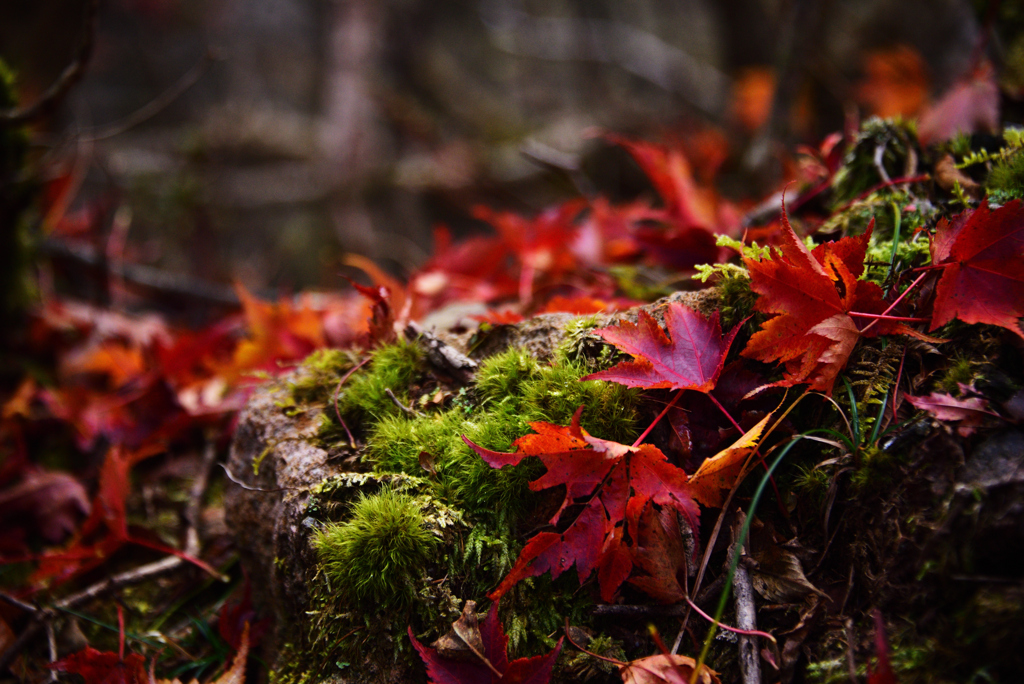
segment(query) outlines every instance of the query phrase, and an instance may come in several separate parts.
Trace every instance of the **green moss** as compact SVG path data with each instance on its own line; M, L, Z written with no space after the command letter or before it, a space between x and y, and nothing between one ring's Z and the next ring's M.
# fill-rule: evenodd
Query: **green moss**
M380 608L407 608L417 596L426 565L430 562L439 540L426 528L421 502L415 497L386 488L371 496L361 495L353 505L349 519L345 523L327 525L317 534L314 542L327 578L335 591L357 603Z
M367 426L386 417L400 414L401 410L387 394L389 389L404 404L408 404L410 387L422 372L424 352L417 344L402 341L376 349L365 366L352 374L339 389L341 375L338 370L348 362L335 355L321 357L312 372L314 376L319 375L321 382L310 382L309 386L300 390L308 395L324 397L332 404L321 415L320 439L327 444L344 440L348 437L336 417L339 412L354 426ZM337 406L333 406L335 392L337 396ZM332 376L339 373L337 380Z
M483 362L474 377L476 393L483 406L499 404L511 398L519 398L526 383L538 377L541 372L541 364L525 349L511 348Z
M583 407L580 423L582 427L595 436L628 444L636 434L636 410L639 395L637 391L615 383L581 380L595 370L582 360L570 360L559 354L554 364L543 369L539 375L524 384L520 409L527 421L544 421L560 425L567 425L578 407Z
M474 392L478 408L468 413L460 407L411 419L403 414L386 415L373 425L367 441L367 454L377 470L422 475L421 454L428 454L435 470L434 494L443 500L466 509L475 520L490 519L505 529L531 501L527 482L537 475L536 464L500 470L489 467L463 440L464 436L479 446L498 451L511 451L515 440L529 432L529 423L538 420L566 426L579 406L584 406L581 426L599 437L627 442L635 433L637 392L614 383L580 380L593 371L585 359L569 360L564 352L556 353L554 364L543 366L525 350L511 349L484 362L477 373Z
M618 671L618 667L613 663L593 657L587 653L574 650L568 651L561 668L567 679L578 682L605 681ZM622 642L600 633L584 645L587 650L608 659L624 662L628 660Z
M509 527L517 515L526 507L529 497L527 483L536 472L528 468L495 470L485 463L462 439L464 435L478 445L494 450L511 451L514 440L528 432L528 425L518 413L504 405L488 410L475 412L468 416L457 408L411 420L403 416L391 416L377 422L368 440L368 453L378 471L394 471L416 474L426 474L419 457L425 452L433 462L436 477L433 481L434 495L450 504L465 508L476 519L499 516Z
M875 491L881 490L892 485L899 470L900 458L896 455L872 445L860 450L860 464L851 477L851 483L855 493Z
M1011 200L1024 198L1024 153L1018 151L997 162L990 173L986 184L988 188L990 201L996 203L1005 203Z
M374 662L395 662L414 656L400 635L409 623L420 633L445 631L466 599L482 600L511 568L533 523L526 519L546 494L530 492L528 484L544 470L538 459L526 459L520 466L493 469L462 438L489 449L510 452L516 439L529 432L529 422L542 420L566 426L579 405L585 406L582 426L599 437L629 442L635 433L638 392L610 382L581 382L581 378L612 363L613 352L588 332L599 323L597 316L574 320L565 344L554 353L551 364L543 364L523 349L510 349L482 362L474 381L444 408L423 407L415 417L398 410L383 390L390 389L404 402L436 386L422 367L419 349L405 344L382 348L346 381L338 397L338 407L351 426L367 436L363 459L373 472L331 478L312 490L306 513L315 519L330 521L314 542L321 559L320 573L310 579L311 627L301 647L306 660L281 681L299 681L306 671L334 672L338 660L359 663L372 648ZM590 615L580 606L591 606L590 592L580 591L575 573L566 573L554 583L549 577L533 578L513 590L501 604L514 649L529 655L551 647L549 636L569 614L584 624ZM311 358L291 394L302 411L300 401L319 402L324 408L322 437L343 438L331 399L339 379L356 361L335 353ZM437 545L423 541L444 528L443 556Z
M824 502L832 482L833 475L828 469L816 467L815 465L806 464L797 466L797 470L791 487L800 493L801 497L810 499L816 507L820 507Z
M349 350L323 349L313 352L303 363L301 369L288 384L290 395L295 404L322 406L333 400L334 391L343 374L357 365L359 361L355 353Z
M939 388L949 394L956 395L960 393L959 385L970 385L976 377L980 363L974 360L971 355L956 354L947 367L938 383Z
M901 225L901 238L896 245L896 252L893 256L893 239L881 239L876 233L872 235L865 258L866 270L865 278L882 286L889 273L889 263L893 265L894 273L909 268L924 265L930 261L930 242L923 233L915 233L916 227L912 223Z

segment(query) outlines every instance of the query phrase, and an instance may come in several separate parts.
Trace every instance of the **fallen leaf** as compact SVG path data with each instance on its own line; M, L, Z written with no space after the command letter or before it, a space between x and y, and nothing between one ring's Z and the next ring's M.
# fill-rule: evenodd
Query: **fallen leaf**
M49 665L50 670L81 675L88 684L148 684L149 678L145 671L145 659L139 654L129 654L123 659L115 652L101 652L88 646L83 650L65 657Z
M926 411L939 421L959 421L958 432L963 436L969 436L975 429L992 417L999 416L989 409L989 404L985 399L978 397L959 399L945 393L934 392L922 397L907 395L903 397L917 408Z
M923 146L952 138L958 133L991 132L998 130L999 118L999 91L994 69L989 61L984 61L965 78L956 83L941 99L922 113L917 127L918 137Z
M634 360L621 363L610 369L589 375L584 380L604 380L616 382L630 387L688 389L708 393L713 389L723 368L726 354L738 331L738 325L723 339L717 311L708 319L677 302L671 302L665 312L666 334L651 315L640 309L638 325L626 320L616 326L595 330L605 341L634 356Z
M771 258L760 260L745 257L744 262L750 273L752 289L760 295L754 306L757 311L773 315L750 340L741 355L765 362L783 362L787 371L776 387L807 383L811 389L830 394L837 375L843 369L862 332L849 313L854 310L869 314L879 314L886 309L878 284L859 279L864 270L864 259L874 223L862 235L824 243L811 251L798 238L783 213L782 246ZM875 323L869 331L869 336L898 333L917 334L905 326L889 320L873 319Z
M746 133L754 133L764 125L771 113L771 108L777 81L775 70L769 67L749 67L740 71L734 79L731 99L729 109L730 116Z
M810 594L823 595L805 576L800 559L792 552L776 543L752 555L758 566L750 571L752 585L761 596L774 603L797 603Z
M468 636L477 651L472 660L460 652L458 659L446 657L437 649L424 646L416 638L410 626L408 630L410 640L426 665L428 678L431 684L545 684L549 682L554 664L561 650L562 639L550 653L528 658L522 658L509 662L507 656L507 639L498 616L498 603L496 600L482 623L478 624L475 614L475 603L467 602L462 615L453 625L454 632Z
M644 572L629 579L629 583L639 588L652 597L665 603L677 603L685 600L687 595L684 583L680 583L679 577L684 577L689 573L688 552L684 543L684 534L689 534L692 540L692 531L681 529L676 511L670 508L657 508L649 506L641 517L636 535L637 541L633 555L634 565Z
M986 200L975 211L962 213L949 222L944 218L939 221L931 246L932 263L944 268L936 289L931 325L932 331L956 318L968 323L984 323L1003 327L1024 338L1024 332L1018 319L1024 315L1024 270L1020 267L1024 260L1024 202L1014 200L996 209L990 209Z
M659 654L632 661L619 671L624 684L689 684L692 680L697 664L693 658L676 654ZM720 684L719 674L702 664L696 681L700 684Z
M724 503L726 494L736 483L748 455L754 451L772 415L768 414L752 428L740 437L734 444L703 462L696 472L689 478L694 498L697 502L707 507L720 508Z
M918 51L906 45L899 45L891 48L872 51L866 54L863 62L864 78L857 86L856 95L858 100L866 105L871 115L886 118L901 116L906 118L915 116L926 103L930 85L926 64Z
M640 518L650 504L679 511L693 530L698 528L699 508L693 499L686 473L669 462L661 451L652 445L629 446L593 437L579 427L580 407L569 427L562 427L541 422L530 424L536 434L526 435L515 442L517 453L493 452L462 439L494 468L517 464L529 456L538 456L548 471L529 485L533 491L566 486L565 498L550 522L557 524L568 507L581 498L589 501L564 532L540 532L527 543L512 569L490 596L496 600L523 578L549 573L555 578L575 564L581 584L597 569L602 598L609 601L629 575L633 563L630 549L623 540L637 532Z
M13 527L14 520L27 516L31 517L42 536L51 543L59 542L75 530L81 517L90 513L90 503L86 490L78 480L65 473L41 470L32 470L18 483L0 492L0 521Z
M957 184L968 197L980 200L985 193L984 187L969 177L956 167L955 159L952 154L947 154L935 163L933 176L937 185L947 192L954 192Z

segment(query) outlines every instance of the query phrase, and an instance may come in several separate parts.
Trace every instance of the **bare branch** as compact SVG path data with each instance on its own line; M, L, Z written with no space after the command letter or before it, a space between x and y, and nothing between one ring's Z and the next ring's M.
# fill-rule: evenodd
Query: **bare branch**
M86 7L85 26L81 44L74 59L64 70L53 85L35 102L30 105L0 112L0 126L12 126L21 125L50 112L82 77L92 54L96 30L99 0L88 0Z

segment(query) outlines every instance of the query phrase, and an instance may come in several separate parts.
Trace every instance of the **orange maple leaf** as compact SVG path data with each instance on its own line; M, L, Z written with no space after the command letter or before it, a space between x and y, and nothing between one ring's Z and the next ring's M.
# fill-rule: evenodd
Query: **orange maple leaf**
M873 227L873 222L864 234L822 244L811 251L801 242L784 216L781 247L771 260L743 259L750 273L752 289L760 295L754 307L757 311L777 315L765 322L751 338L741 355L766 362L783 362L787 373L775 386L789 386L806 383L813 389L830 394L836 377L843 368L861 335L874 336L894 333L917 334L897 321L874 318L876 324L862 331L851 312L878 316L885 308L881 289L877 284L859 279L864 270L864 258Z

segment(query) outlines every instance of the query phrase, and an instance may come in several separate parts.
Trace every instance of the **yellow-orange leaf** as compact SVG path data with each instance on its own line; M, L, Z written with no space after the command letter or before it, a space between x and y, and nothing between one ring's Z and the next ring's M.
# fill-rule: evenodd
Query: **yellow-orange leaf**
M771 417L770 413L743 435L732 445L705 461L690 478L690 484L693 491L693 498L699 503L707 507L717 508L723 506L725 499L725 492L733 487L742 470L745 459L756 447Z

